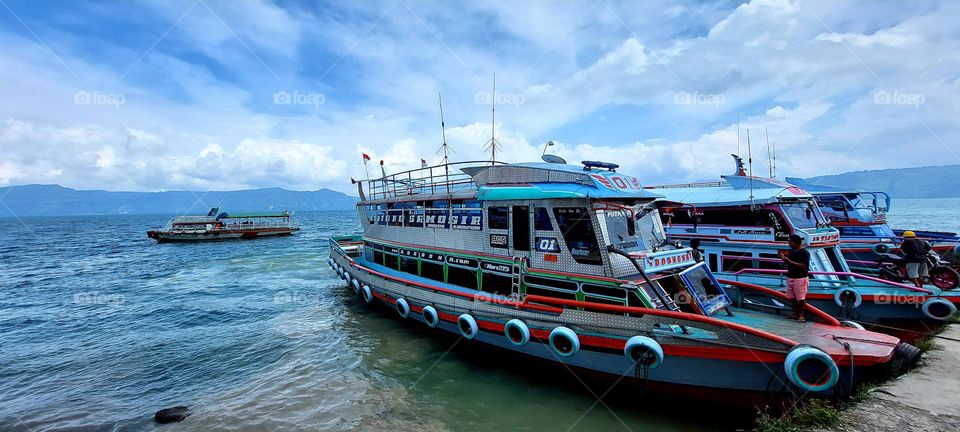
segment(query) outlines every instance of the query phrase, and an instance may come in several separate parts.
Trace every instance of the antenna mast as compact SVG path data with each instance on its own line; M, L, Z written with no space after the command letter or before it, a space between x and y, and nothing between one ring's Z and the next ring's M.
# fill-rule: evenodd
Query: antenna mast
M768 129L766 127L765 130L766 142L767 148L768 170L768 178L773 178L774 176L773 172L772 159L771 147L769 139Z
M496 90L496 85L495 74L494 72L493 79L493 90L491 100L492 109L491 132L491 138L484 150L486 151L489 150L491 154L491 166L496 160L496 152L500 146L499 142L495 139L495 110L496 98L495 94Z
M445 139L445 125L442 104L442 96L438 91L438 98L441 121L441 128L442 144L440 149L435 153L439 155L442 151L443 157L443 163L445 171L445 182L447 186L447 191L449 194L449 152L452 151ZM431 170L431 176L432 174L432 168Z
M748 157L749 180L750 184L750 197L749 195L751 211L755 210L754 201L753 185L754 181L752 170L752 150L750 138L749 127L747 130Z
M773 177L775 180L776 176L776 148L775 141L772 143L773 147Z

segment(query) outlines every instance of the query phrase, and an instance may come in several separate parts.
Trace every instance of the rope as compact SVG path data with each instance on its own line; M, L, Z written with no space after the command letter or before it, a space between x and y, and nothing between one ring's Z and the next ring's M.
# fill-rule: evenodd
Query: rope
M851 345L847 342L840 339L846 339L832 335L833 340L840 344L849 353L850 371L849 373L850 375L848 386L846 389L846 396L850 396L853 394L854 380L854 354Z
M641 397L645 395L649 374L650 368L650 360L653 360L651 352L647 351L640 356L634 364L634 379L635 377L634 386L637 382L641 383L640 393Z

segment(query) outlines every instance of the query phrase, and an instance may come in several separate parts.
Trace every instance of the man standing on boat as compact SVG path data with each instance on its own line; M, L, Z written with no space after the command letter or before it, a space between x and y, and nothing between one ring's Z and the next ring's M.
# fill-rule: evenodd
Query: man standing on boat
M923 287L922 279L929 276L929 270L926 262L927 244L922 240L918 239L913 231L906 231L902 234L904 239L900 248L905 258L905 264L908 278L918 287Z
M789 300L793 303L794 316L798 322L806 322L805 315L806 297L809 286L809 269L810 253L802 246L803 240L799 235L794 234L789 237L788 241L791 251L780 251L780 258L787 264L786 295Z

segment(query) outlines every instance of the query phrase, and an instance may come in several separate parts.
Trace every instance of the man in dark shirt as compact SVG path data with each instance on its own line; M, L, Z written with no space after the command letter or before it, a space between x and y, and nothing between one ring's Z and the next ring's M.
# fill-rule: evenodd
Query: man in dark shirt
M809 266L810 256L809 251L802 247L803 239L799 236L795 234L790 236L788 242L791 248L790 252L786 251L780 251L780 258L787 264L786 295L793 303L794 315L798 322L806 322L805 315L806 297L809 287Z
M692 255L696 263L703 262L703 252L700 248L701 240L696 238L690 241L690 247L692 250Z
M922 240L918 239L913 231L906 231L902 234L904 239L900 248L905 258L905 262L908 278L918 287L923 287L922 278L927 277L929 272L926 262L927 244Z

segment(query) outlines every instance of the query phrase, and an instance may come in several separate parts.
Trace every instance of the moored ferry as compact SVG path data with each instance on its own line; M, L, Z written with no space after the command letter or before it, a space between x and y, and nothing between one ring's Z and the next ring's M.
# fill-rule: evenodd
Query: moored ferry
M787 177L786 181L804 189L813 195L825 216L841 234L841 248L848 260L855 264L870 267L878 260L877 254L889 251L898 251L904 230L894 230L887 224L886 215L891 206L891 197L885 192L872 192L811 183L803 179ZM952 252L956 255L960 255L960 237L956 233L912 229L916 237L929 243L936 252L943 253Z
M618 173L614 164L589 161L578 167L559 163L522 163L463 162L423 168L358 183L361 235L330 238L330 264L364 303L385 305L398 317L487 346L602 375L614 381L641 381L665 388L695 388L760 394L832 394L850 391L854 378L890 364L896 356L915 361L919 352L896 338L844 325L816 308L808 307L812 322L800 323L785 318L792 313L782 293L742 282L728 282L739 287L732 296L703 263L697 263L690 249L668 242L660 220L661 196L643 188L635 177Z
M719 182L656 186L650 189L678 204L664 210L662 215L669 238L689 243L693 239L699 240L705 261L712 271L723 277L784 291L786 284L786 272L778 255L780 251L789 250L787 239L792 234L800 235L810 253L810 286L807 300L818 308L843 319L871 323L881 320L921 320L942 322L955 313L960 302L960 292L944 290L931 285L920 287L853 272L840 249L840 231L830 225L811 194L797 186L773 179L748 176L743 169L741 160L734 156L738 163L736 174L721 177Z
M163 229L147 231L148 237L154 239L158 242L189 242L234 239L249 239L268 236L284 236L293 234L300 230L299 226L293 221L289 212L285 210L278 213L261 213L229 214L225 212L219 212L219 208L212 208L207 215L183 215L173 218Z

